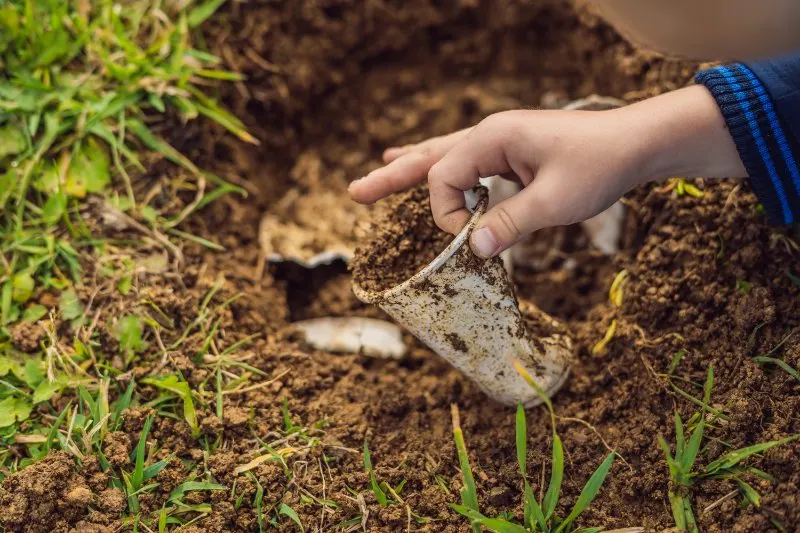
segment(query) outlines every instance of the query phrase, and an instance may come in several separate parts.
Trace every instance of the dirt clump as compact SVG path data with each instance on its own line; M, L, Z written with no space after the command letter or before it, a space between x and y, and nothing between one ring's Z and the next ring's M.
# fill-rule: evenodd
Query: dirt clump
M9 531L43 532L58 531L66 531L80 523L93 527L102 527L110 523L111 518L91 508L96 499L81 471L70 456L60 451L51 453L44 459L17 473L9 475L0 485L0 524Z
M367 243L358 247L350 266L354 281L366 290L378 292L388 289L407 280L420 271L440 254L453 239L452 235L438 228L431 213L428 187L423 185L397 195L389 200L384 212L374 223L374 233Z
M128 434L121 432L112 432L106 436L104 444L103 452L110 465L118 467L126 467L130 462L130 452L132 444Z

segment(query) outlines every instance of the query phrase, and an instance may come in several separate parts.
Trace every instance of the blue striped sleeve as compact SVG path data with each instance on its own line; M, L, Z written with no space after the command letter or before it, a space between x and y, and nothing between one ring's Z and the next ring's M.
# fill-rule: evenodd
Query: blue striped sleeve
M751 182L753 188L765 208L769 222L776 224L791 224L800 219L800 148L796 139L777 110L767 89L752 69L743 64L732 64L702 71L696 77L696 82L705 86L712 94L719 106Z

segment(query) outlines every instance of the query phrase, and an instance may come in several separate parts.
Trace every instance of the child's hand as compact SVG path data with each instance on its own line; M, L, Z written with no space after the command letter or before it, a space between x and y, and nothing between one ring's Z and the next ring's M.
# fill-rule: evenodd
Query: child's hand
M541 228L580 222L601 212L638 183L673 176L744 176L745 172L714 100L703 87L691 87L623 108L609 111L510 111L492 115L473 128L428 140L416 145L389 149L383 154L386 165L350 185L350 196L358 202L369 203L429 179L433 218L444 231L457 233L470 219L462 193L476 185L480 177L499 175L520 181L524 188L486 213L471 238L471 247L477 255L486 258L496 255L526 235Z

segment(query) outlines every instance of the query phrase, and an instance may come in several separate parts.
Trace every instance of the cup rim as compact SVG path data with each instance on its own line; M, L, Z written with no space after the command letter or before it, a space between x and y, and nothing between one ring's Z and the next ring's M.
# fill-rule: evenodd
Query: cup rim
M480 218L486 211L488 204L488 189L479 185L475 190L477 201L472 215L467 223L439 255L422 269L406 280L387 289L380 291L370 291L364 289L353 279L352 289L355 295L364 302L373 304L382 302L404 292L409 288L422 282L444 265L467 240L470 234L477 224Z

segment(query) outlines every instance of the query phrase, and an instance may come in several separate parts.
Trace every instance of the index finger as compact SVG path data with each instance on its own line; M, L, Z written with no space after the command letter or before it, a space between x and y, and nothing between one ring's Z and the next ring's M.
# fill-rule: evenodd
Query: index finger
M437 225L442 229L452 234L457 234L469 221L471 214L466 208L464 192L469 190L478 184L480 178L501 174L513 171L506 158L504 146L510 136L501 123L497 125L497 119L488 118L478 125L464 140L453 148L429 171L428 176L432 214Z

